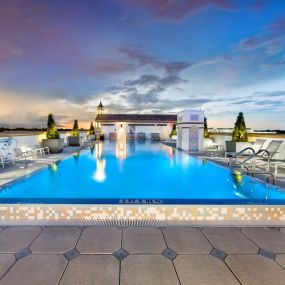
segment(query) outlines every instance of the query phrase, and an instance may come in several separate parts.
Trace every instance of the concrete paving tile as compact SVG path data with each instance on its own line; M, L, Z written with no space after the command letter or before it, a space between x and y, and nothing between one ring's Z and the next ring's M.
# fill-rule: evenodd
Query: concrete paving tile
M131 227L123 230L122 247L130 253L162 253L166 249L166 245L161 231L159 229L151 227Z
M110 255L81 255L69 263L63 276L60 283L61 284L71 285L76 284L92 285L96 284L105 285L119 284L119 261L114 257Z
M81 236L77 245L77 248L80 253L92 254L93 253L107 253L111 254L118 250L121 246L121 236L122 232L120 229L113 227L91 227L84 230Z
M7 229L0 233L0 252L5 253L15 253L29 246L30 244L36 237L41 231L41 227L8 227Z
M42 253L46 252L53 253L63 253L75 247L77 241L81 232L80 228L74 227L46 227L40 234L30 247L31 251L34 253Z
M1 285L46 285L57 284L65 268L67 261L63 255L47 254L34 254L17 261L15 264L4 277L1 281Z
M285 270L280 267L277 263L271 260L260 255L229 255L225 261L243 285L285 285Z
M210 244L200 231L200 230L194 228L182 227L174 227L168 228L163 230L163 231L168 247L179 253L186 254L204 253L207 254L211 252L212 248Z
M12 254L0 254L0 278L2 278L2 277L7 271L14 263L16 260L14 255Z
M278 264L279 263L285 270L285 254L277 254L275 260Z
M121 285L146 285L144 284L152 285L156 285L160 284L167 285L178 285L179 283L174 267L171 261L161 255L131 255L122 261L121 266Z
M224 262L210 255L180 255L174 260L174 264L178 275L182 285L203 285L207 284L216 285L237 285L240 283L238 281L225 264Z
M285 228L280 228L280 232L284 234L285 234Z
M285 253L285 235L278 231L274 229L266 228L243 228L242 231L248 237L261 248L268 250L274 253Z
M226 228L210 227L203 229L203 232L208 239L214 247L223 251L228 254L239 253L258 253L258 248L236 228Z

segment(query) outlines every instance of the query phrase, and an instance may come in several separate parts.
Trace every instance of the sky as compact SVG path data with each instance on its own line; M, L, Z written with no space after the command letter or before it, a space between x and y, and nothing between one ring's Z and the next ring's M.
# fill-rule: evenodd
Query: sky
M79 127L87 127L96 115L96 108L101 100L108 113L176 113L186 108L201 109L205 111L209 127L232 127L239 111L243 112L248 127L256 129L285 129L285 0L91 0L0 0L0 126L14 126L37 127L46 123L48 113L52 113L60 127L70 127L74 119L79 119Z

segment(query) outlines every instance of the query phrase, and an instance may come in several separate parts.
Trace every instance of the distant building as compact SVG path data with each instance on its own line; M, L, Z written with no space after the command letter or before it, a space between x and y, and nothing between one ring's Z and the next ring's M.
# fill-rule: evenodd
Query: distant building
M99 136L99 134L104 135L105 138L110 139L116 139L120 135L125 136L126 139L167 139L169 138L173 128L176 124L177 119L177 115L171 114L105 114L103 105L101 101L97 108L97 114L95 120L95 124L96 132Z

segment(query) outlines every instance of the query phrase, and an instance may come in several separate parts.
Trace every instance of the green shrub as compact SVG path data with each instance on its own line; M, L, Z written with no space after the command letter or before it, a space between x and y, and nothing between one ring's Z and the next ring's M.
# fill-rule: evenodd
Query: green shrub
M177 135L176 124L173 124L172 130L170 136L170 138L173 136Z
M89 132L90 135L94 135L95 134L95 130L94 127L93 122L91 122Z
M48 116L47 129L47 133L46 135L47 139L59 139L59 135L54 119L52 114L49 114Z
M207 118L205 116L204 119L204 138L209 138L208 126L207 122Z
M79 135L79 131L78 122L76 119L74 122L73 129L72 129L70 134L71 136L75 136L78 137Z
M247 142L248 140L246 126L243 114L244 113L240 112L235 123L234 129L232 135L232 141L235 142Z

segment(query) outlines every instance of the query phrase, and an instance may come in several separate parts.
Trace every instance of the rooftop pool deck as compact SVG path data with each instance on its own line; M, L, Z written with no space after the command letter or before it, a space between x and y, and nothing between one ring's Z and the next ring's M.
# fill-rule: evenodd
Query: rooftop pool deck
M261 181L238 173L204 159L194 157L171 147L159 143L145 142L127 142L123 141L107 142L101 143L95 143L94 147L80 151L72 149L62 154L52 155L45 160L29 162L15 170L12 176L13 170L1 171L0 176L2 183L0 187L0 225L30 224L95 225L217 225L284 225L285 217L285 193L283 189L271 185L267 185Z

